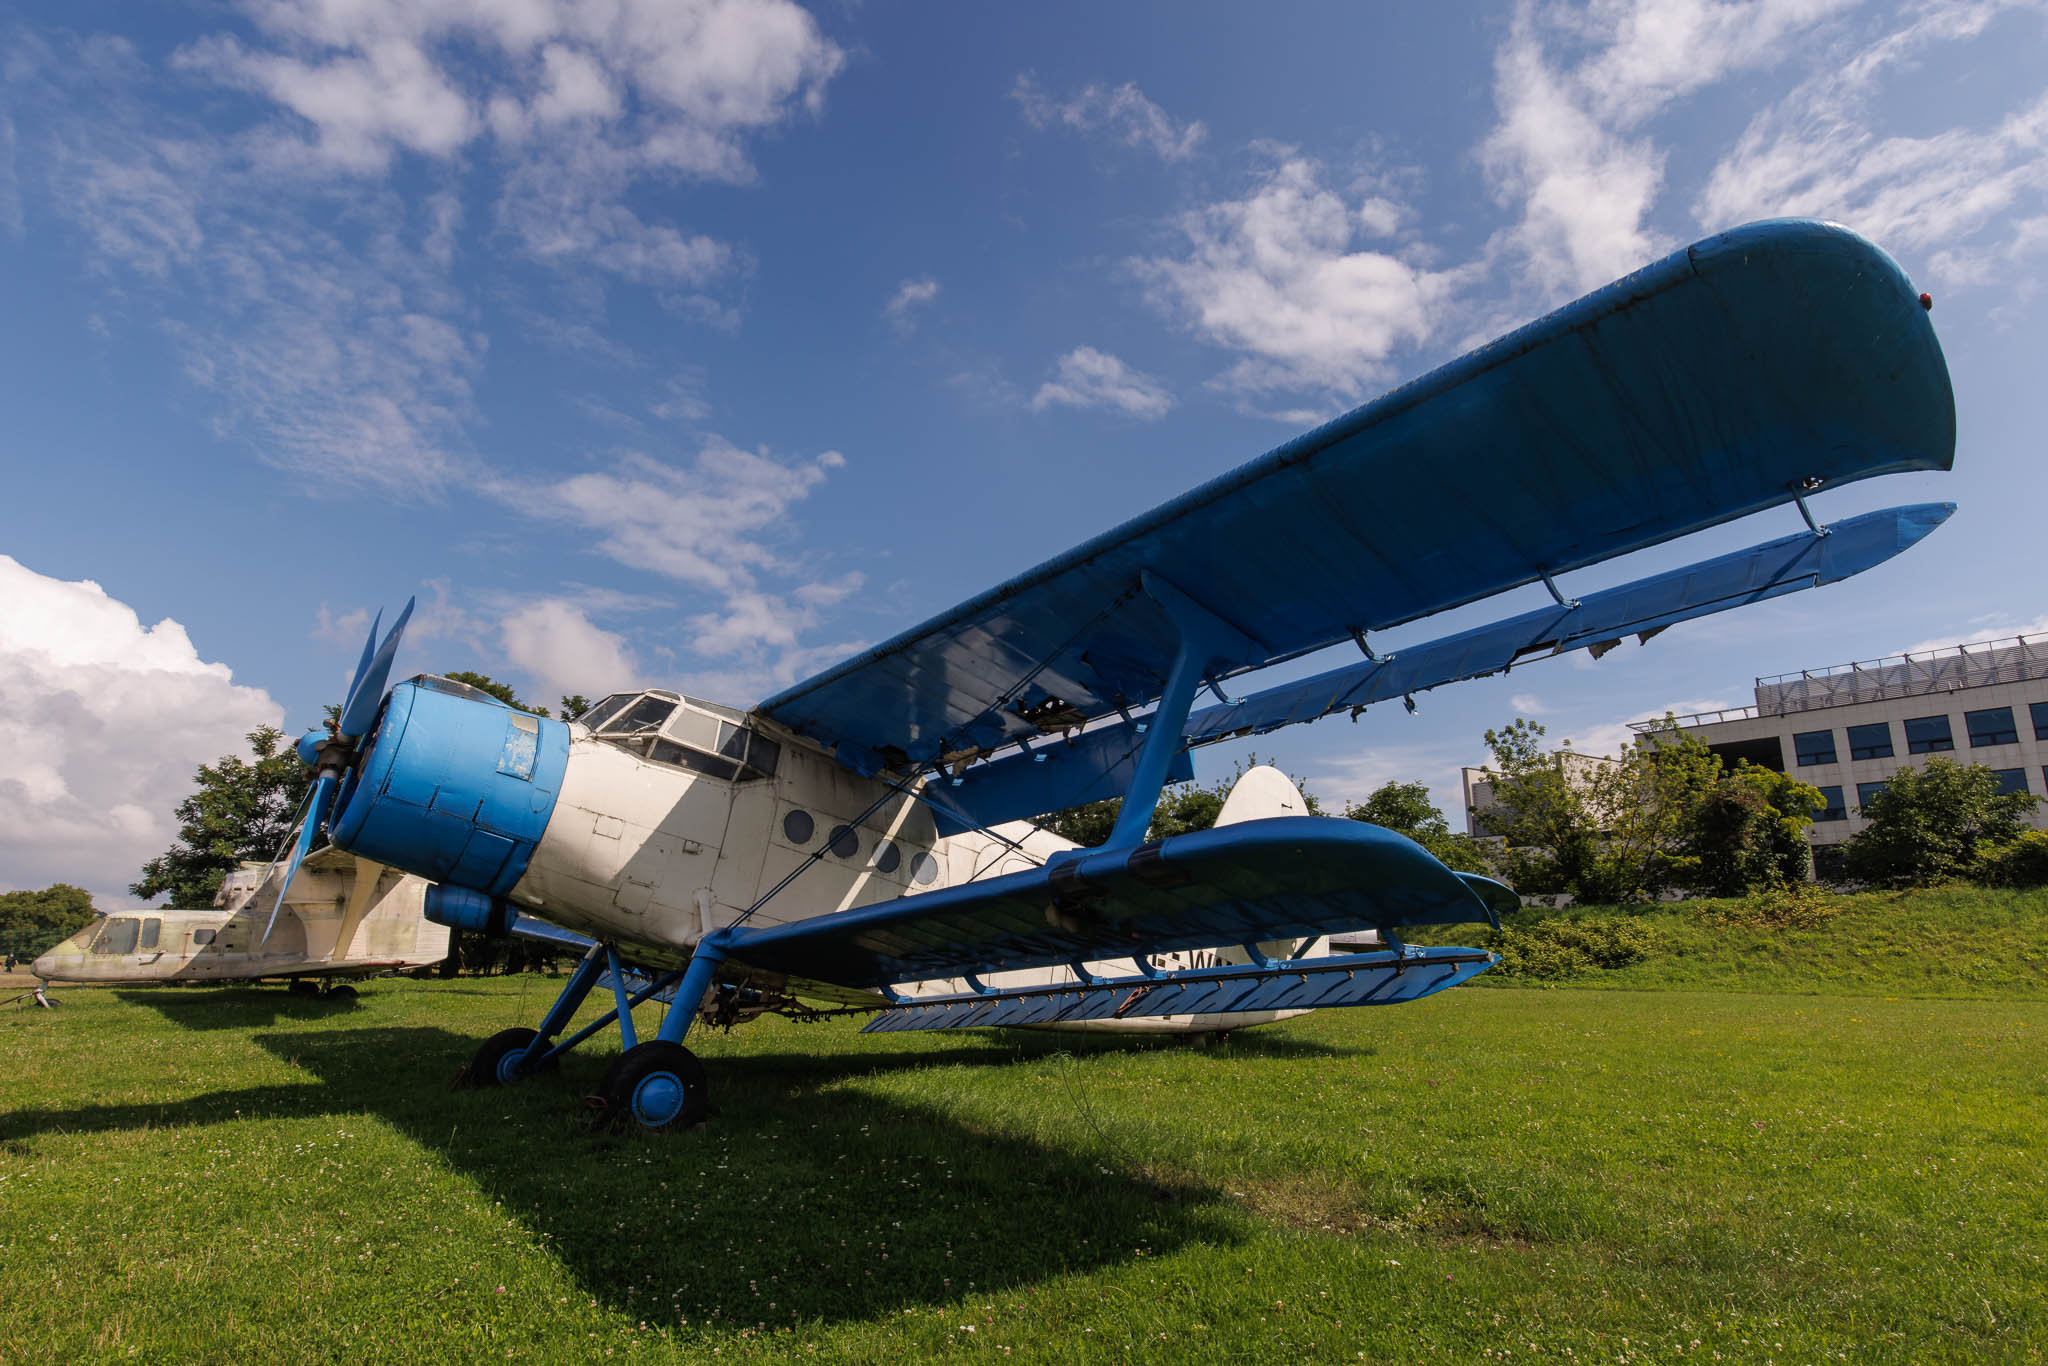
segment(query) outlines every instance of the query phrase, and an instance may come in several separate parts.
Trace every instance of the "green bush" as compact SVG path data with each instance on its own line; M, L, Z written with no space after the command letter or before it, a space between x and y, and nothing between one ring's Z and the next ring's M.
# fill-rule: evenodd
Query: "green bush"
M1991 847L1980 854L1979 878L1990 885L2022 888L2048 885L2048 831L2027 831L2008 843Z
M1561 980L1592 971L1625 967L1656 953L1661 945L1658 936L1649 927L1621 917L1546 919L1505 925L1502 930L1481 936L1481 946L1499 955L1500 963L1489 971L1498 976L1537 980Z
M1843 906L1838 898L1818 884L1800 881L1774 883L1755 889L1736 901L1704 905L1695 912L1697 918L1707 924L1756 930L1817 928L1841 913Z

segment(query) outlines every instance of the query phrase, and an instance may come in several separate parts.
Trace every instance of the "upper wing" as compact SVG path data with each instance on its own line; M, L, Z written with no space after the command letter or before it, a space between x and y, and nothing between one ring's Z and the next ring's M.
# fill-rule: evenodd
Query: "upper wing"
M1643 269L762 703L758 712L824 743L855 770L930 764L1148 704L1160 695L1178 635L1139 579L1147 569L1241 632L1242 652L1218 677L1291 657L1783 503L1805 490L1896 471L1949 468L1954 448L1954 407L1945 365L1924 309L1897 264L1863 238L1835 225L1783 219L1713 237Z

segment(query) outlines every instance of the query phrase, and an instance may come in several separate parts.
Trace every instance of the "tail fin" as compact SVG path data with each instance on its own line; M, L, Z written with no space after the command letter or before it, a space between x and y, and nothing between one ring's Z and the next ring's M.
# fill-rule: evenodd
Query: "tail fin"
M1292 780L1275 767L1260 764L1245 771L1232 786L1215 823L1218 827L1260 819L1309 815L1306 801ZM1265 957L1282 959L1329 952L1327 937L1310 942L1292 939L1259 943L1256 947ZM1219 950L1219 958L1227 962L1249 962L1251 957L1240 949Z

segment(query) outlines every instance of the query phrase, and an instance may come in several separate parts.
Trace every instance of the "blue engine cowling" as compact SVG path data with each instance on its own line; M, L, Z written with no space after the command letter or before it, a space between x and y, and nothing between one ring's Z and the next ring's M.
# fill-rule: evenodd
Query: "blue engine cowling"
M360 749L357 766L337 800L329 831L334 844L347 851L443 883L502 898L519 881L550 820L567 765L569 734L567 724L517 711L463 684L423 675L395 686Z

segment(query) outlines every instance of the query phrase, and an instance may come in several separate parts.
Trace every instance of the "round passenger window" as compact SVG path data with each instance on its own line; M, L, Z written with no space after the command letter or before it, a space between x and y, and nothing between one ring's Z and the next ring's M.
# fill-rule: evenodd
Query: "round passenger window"
M783 828L785 836L790 843L800 846L809 843L815 832L815 822L810 814L801 810L791 810L785 817Z
M886 874L895 872L901 863L901 854L897 845L891 841L884 840L878 844L874 856L874 867L880 872Z
M843 859L851 859L857 855L859 848L858 838L854 830L850 827L842 825L834 829L830 835L828 847L833 854Z
M911 877L918 885L928 885L936 881L939 873L937 861L929 852L919 852L912 857L910 868Z

